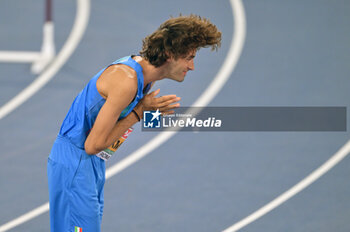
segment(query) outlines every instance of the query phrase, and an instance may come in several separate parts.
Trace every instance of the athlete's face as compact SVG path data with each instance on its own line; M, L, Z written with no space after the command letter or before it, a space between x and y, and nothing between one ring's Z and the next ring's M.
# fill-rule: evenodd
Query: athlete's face
M177 59L171 58L168 60L169 64L169 68L168 70L169 72L167 76L168 78L176 81L181 82L183 81L188 71L193 70L194 70L194 59L196 54L196 50L194 50L184 57L181 57Z

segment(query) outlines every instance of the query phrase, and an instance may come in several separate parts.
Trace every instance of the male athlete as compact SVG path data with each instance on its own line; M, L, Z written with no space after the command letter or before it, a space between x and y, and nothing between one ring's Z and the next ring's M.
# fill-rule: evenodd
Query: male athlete
M62 125L49 157L48 162L48 170L51 232L81 231L86 232L100 232L104 201L103 196L103 190L105 179L105 160L96 155L119 140L129 128L142 119L143 111L159 109L161 113L166 114L173 113L173 109L179 106L180 98L175 95L157 97L159 90L147 94L152 84L156 81L168 78L179 82L183 81L188 71L194 70L193 60L198 49L209 46L214 50L220 46L221 34L209 20L194 15L171 18L163 23L156 31L143 40L143 46L140 55L121 58L97 73L75 99Z

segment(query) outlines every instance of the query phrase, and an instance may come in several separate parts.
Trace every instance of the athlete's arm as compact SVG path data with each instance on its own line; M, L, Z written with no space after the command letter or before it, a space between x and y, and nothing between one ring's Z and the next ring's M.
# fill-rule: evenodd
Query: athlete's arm
M108 147L123 135L126 130L138 121L137 116L131 113L123 119L117 122L121 112L133 99L137 91L137 79L136 72L127 66L121 65L116 65L110 67L103 73L98 81L97 85L101 92L100 93L106 98L106 102L101 109L91 130L85 142L85 150L87 154L96 154ZM142 119L143 110L151 110L160 109L161 112L165 113L173 113L172 109L178 107L180 104L172 104L181 100L175 95L169 95L161 97L155 97L159 93L159 89L145 96L134 109Z
M113 65L106 69L102 74L97 81L97 88L100 93L106 100L105 104L103 105L98 114L94 124L85 142L85 151L89 154L95 154L104 149L114 142L117 138L112 138L111 133L123 109L131 102L137 91L137 81L136 72L132 69L125 65ZM116 136L120 133L119 137L124 133L120 131Z

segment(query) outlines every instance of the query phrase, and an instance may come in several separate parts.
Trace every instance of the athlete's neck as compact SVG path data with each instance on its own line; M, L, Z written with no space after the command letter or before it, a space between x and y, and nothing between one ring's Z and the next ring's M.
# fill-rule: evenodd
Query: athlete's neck
M156 67L140 56L137 56L133 57L133 59L140 64L143 70L144 83L144 87L145 86L150 83L153 82L163 79L165 76L164 68L162 67Z

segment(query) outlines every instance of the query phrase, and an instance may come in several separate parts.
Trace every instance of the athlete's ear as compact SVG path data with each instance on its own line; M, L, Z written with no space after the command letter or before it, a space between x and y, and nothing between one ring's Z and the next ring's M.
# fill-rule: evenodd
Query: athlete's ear
M169 53L171 52L165 51L166 56L168 57L167 60L169 62L173 60L174 58L173 54Z

